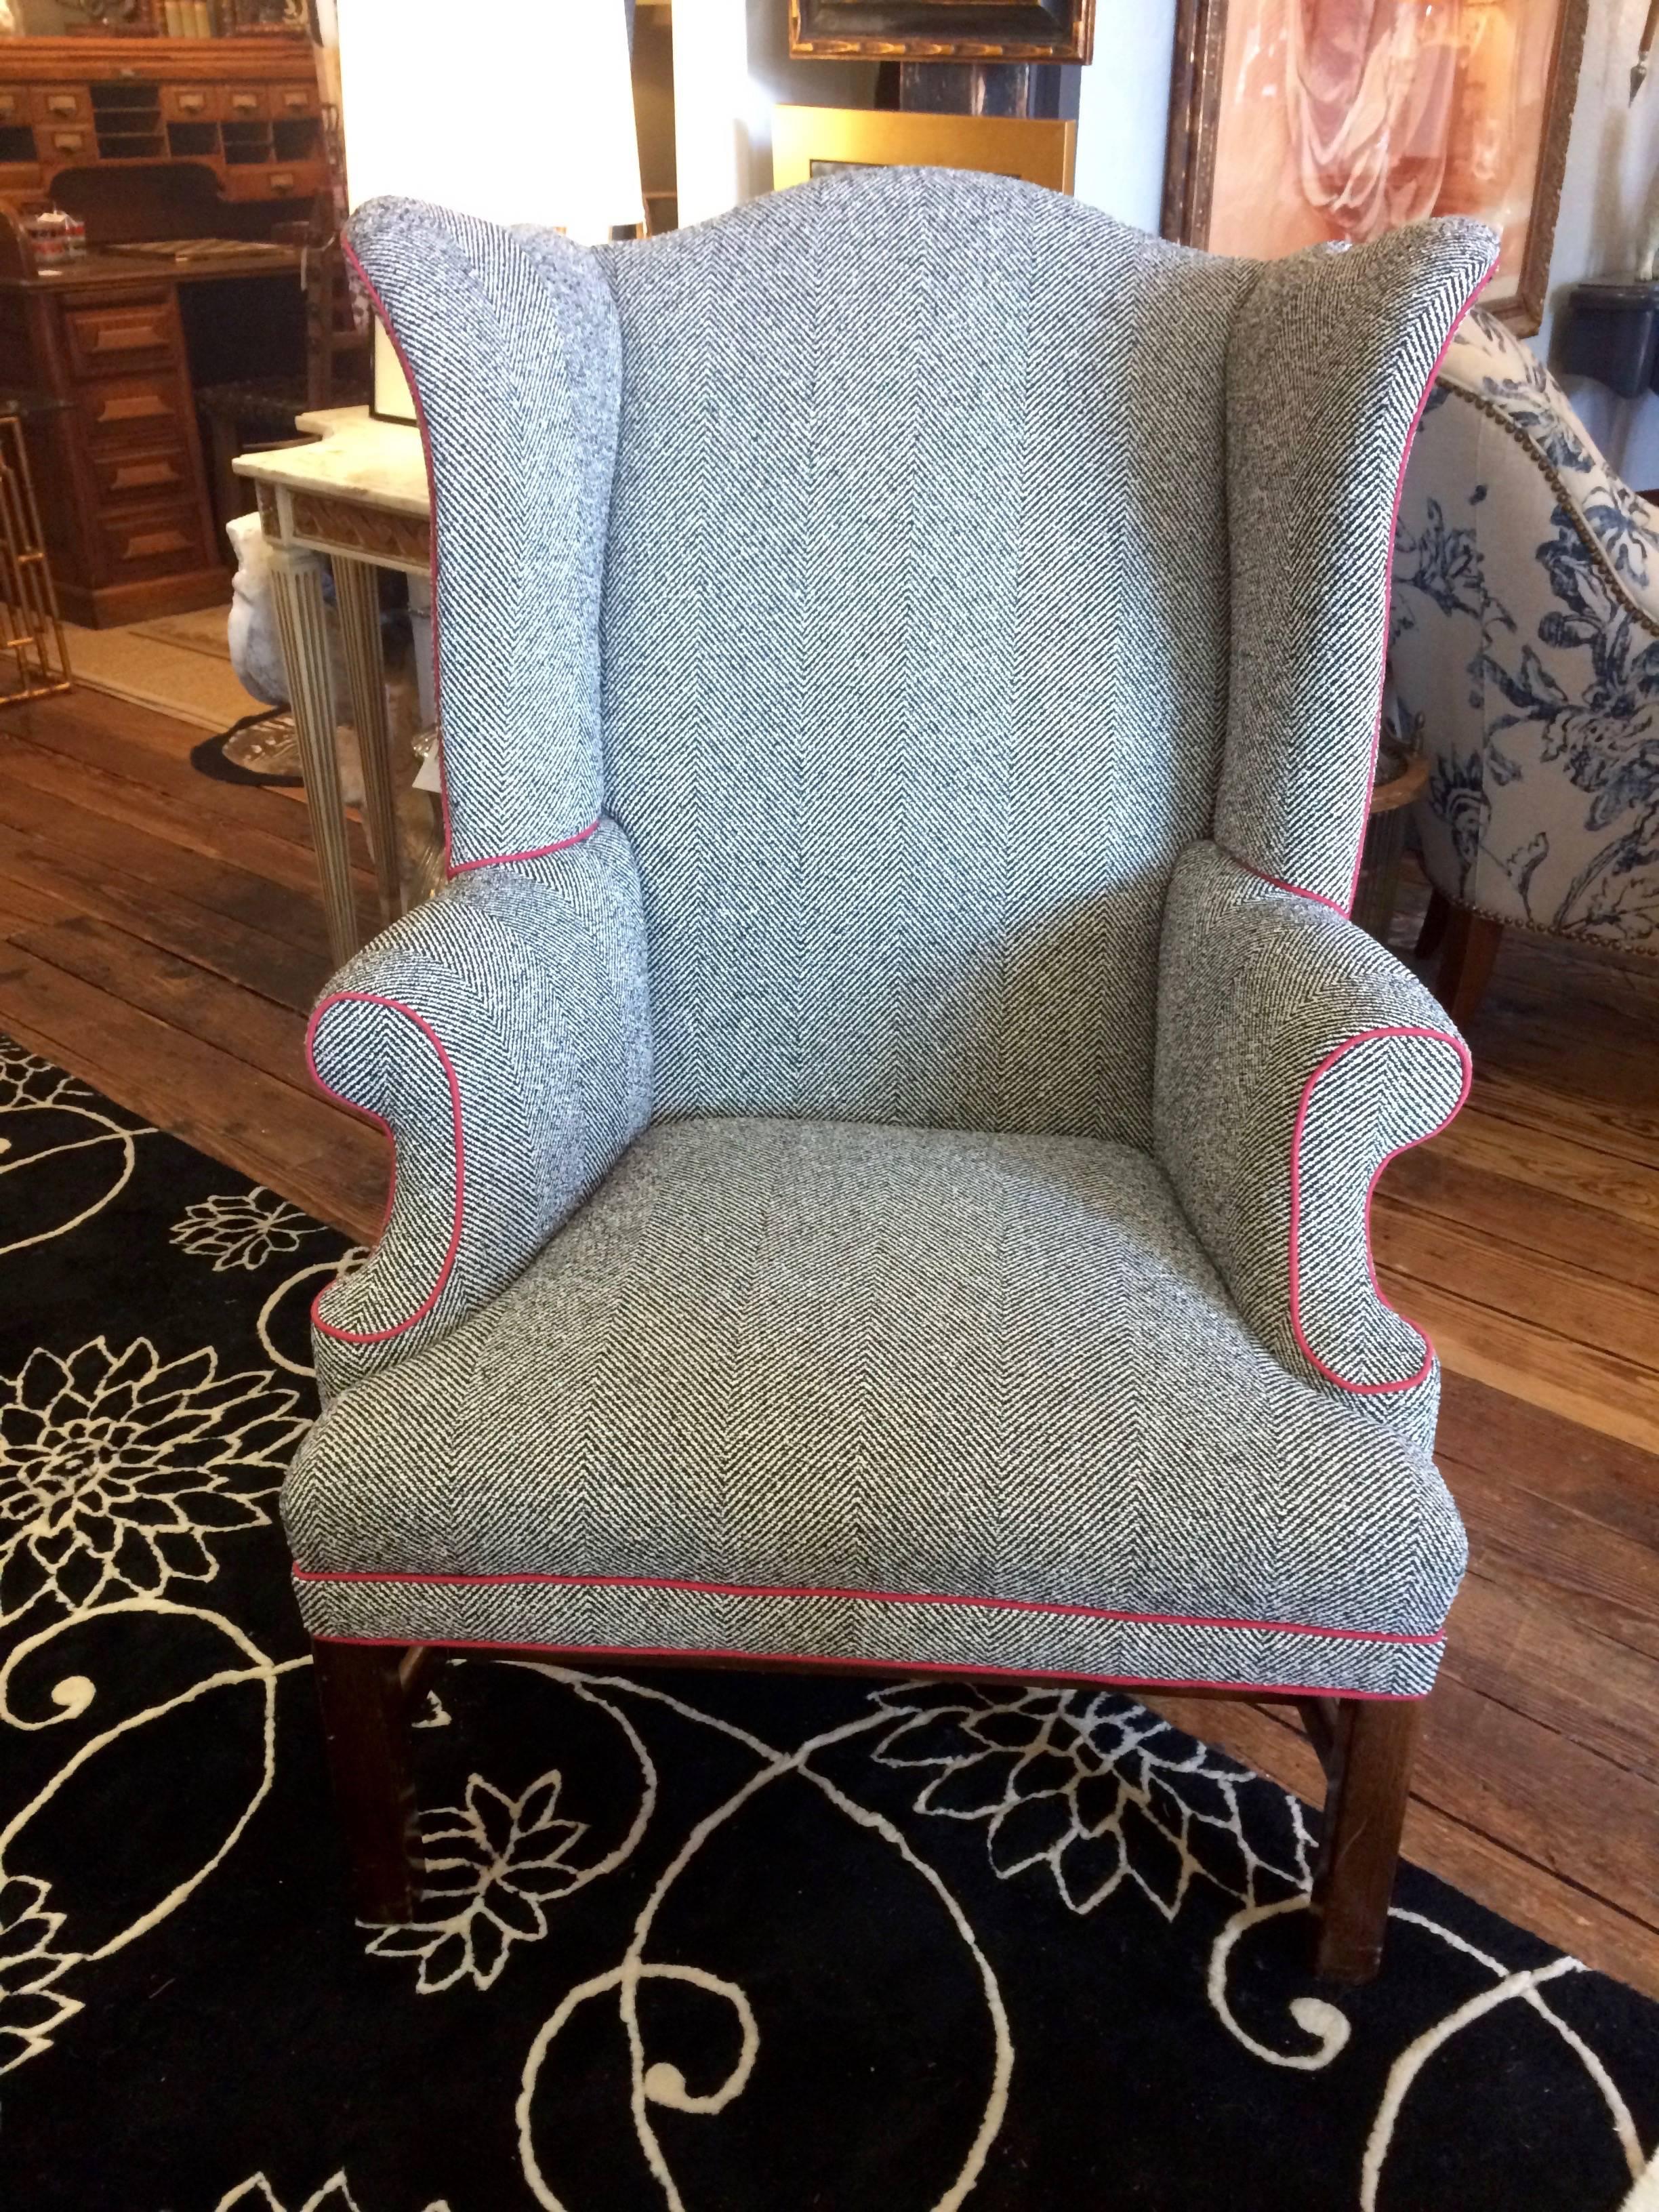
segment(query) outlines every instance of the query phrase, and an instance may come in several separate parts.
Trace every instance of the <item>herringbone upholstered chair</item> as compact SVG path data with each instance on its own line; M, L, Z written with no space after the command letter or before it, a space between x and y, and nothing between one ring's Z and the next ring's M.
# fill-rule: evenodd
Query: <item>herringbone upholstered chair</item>
M598 251L404 202L371 204L351 234L422 401L434 495L436 600L452 880L337 977L312 1024L319 1079L391 1129L395 1196L374 1257L323 1295L314 1317L325 1409L289 1475L283 1504L366 1918L411 1909L401 1731L422 1650L462 1646L1215 1687L1299 1700L1334 1778L1318 1899L1323 1969L1357 1977L1376 1966L1403 1806L1413 1715L1432 1683L1465 1543L1431 1455L1438 1376L1431 1347L1377 1293L1366 1205L1380 1164L1457 1110L1468 1061L1435 1003L1347 915L1367 804L1384 648L1392 508L1417 409L1492 246L1478 225L1425 224L1358 250L1256 265L1160 245L1078 204L993 176L872 170L770 197L706 227Z

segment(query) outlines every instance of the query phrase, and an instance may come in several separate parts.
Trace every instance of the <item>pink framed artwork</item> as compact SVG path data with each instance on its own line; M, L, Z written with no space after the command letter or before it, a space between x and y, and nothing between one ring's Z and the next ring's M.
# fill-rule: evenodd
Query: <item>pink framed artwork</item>
M1524 332L1536 329L1542 309L1589 0L1179 0L1163 222L1164 234L1224 252L1275 257L1324 240L1366 240L1395 226L1439 212L1477 214L1500 231L1502 252L1481 303Z

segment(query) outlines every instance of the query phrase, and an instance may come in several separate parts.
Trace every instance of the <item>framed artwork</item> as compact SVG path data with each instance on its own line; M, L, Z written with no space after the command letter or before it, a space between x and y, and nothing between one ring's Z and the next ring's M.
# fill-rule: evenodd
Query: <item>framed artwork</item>
M934 166L1001 173L1066 193L1073 190L1076 125L1070 120L998 118L921 112L781 106L774 110L772 137L774 186L779 189L851 167Z
M788 46L792 56L820 58L865 58L927 61L1086 64L1091 58L1095 0L790 0Z
M1162 226L1164 236L1228 253L1272 258L1328 239L1359 242L1431 214L1475 214L1500 231L1501 257L1480 302L1525 335L1537 329L1541 315L1589 0L1179 0Z

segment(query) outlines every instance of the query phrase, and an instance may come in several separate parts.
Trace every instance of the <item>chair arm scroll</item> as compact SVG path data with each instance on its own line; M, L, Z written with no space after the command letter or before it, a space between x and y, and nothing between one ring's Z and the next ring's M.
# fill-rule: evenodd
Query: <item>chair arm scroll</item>
M1154 1115L1157 1150L1182 1205L1250 1326L1287 1368L1431 1443L1438 1375L1429 1340L1382 1297L1369 1242L1371 1194L1388 1161L1443 1129L1462 1104L1470 1082L1468 1049L1434 1000L1386 950L1334 910L1265 882L1209 844L1186 854L1172 881L1163 937Z
M321 1087L380 1124L394 1148L388 1215L368 1261L319 1295L313 1316L319 1382L326 1393L345 1387L451 1330L507 1285L588 1193L649 1117L650 1059L642 930L632 858L622 833L607 823L584 845L551 857L469 874L387 930L335 978L313 1013L307 1040L313 1071Z

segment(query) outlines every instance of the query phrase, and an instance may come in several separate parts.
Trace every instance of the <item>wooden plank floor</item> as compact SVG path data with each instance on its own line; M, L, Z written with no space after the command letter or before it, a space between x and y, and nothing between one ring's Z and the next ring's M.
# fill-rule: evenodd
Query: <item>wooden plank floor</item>
M1469 1108L1443 1138L1392 1165L1379 1188L1373 1226L1385 1289L1434 1334L1446 1370L1439 1457L1469 1527L1474 1559L1429 1718L1407 1846L1420 1863L1552 1941L1659 1996L1659 962L1582 951L1511 934L1473 1038L1478 1073ZM287 793L210 783L187 764L195 732L133 706L82 691L0 720L0 1026L151 1119L359 1238L378 1228L386 1186L382 1139L312 1091L302 1062L304 1014L327 969L305 807ZM1170 1714L1310 1795L1319 1786L1310 1747L1282 1710L1171 1698ZM359 848L359 884L368 915L372 884Z

